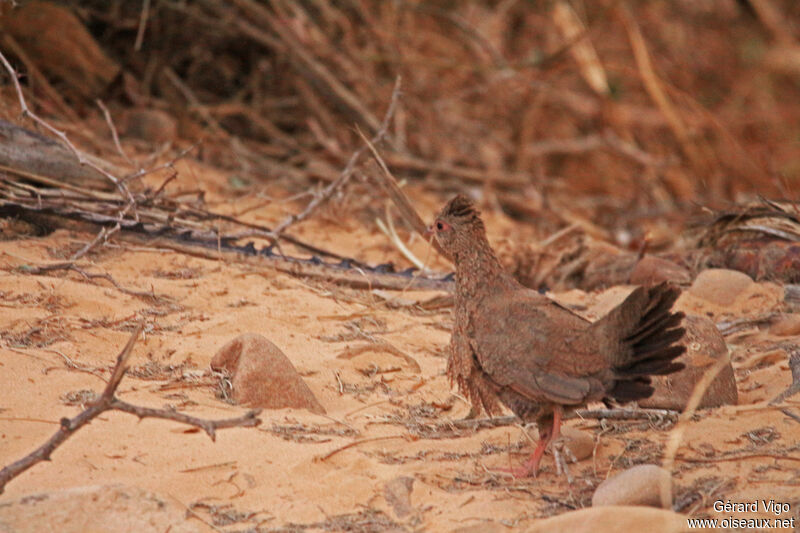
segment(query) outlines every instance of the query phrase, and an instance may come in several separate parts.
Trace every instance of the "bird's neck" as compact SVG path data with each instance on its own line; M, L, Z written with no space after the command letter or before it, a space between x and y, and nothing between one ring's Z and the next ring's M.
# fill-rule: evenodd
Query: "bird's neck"
M506 273L484 235L482 235L474 241L474 245L455 254L454 260L456 267L456 287L458 296L471 297L483 291L502 288L507 286L511 277Z

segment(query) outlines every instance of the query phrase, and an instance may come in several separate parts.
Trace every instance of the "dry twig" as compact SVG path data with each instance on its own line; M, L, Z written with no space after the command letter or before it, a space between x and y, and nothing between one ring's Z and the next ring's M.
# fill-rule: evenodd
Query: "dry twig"
M159 298L153 291L141 291L133 289L129 289L119 284L110 274L104 273L90 273L77 266L74 261L71 261L38 266L24 265L20 267L20 271L34 275L40 275L57 270L67 270L76 272L88 280L100 279L104 279L113 285L116 289L125 294L142 298L149 300L158 300ZM98 242L104 233L101 231L100 235L93 242ZM161 298L166 298L162 295Z
M97 98L96 103L102 112L111 132L114 143L117 150L126 162L133 165L133 163L124 151L120 142L118 132L107 107L102 100L98 99Z

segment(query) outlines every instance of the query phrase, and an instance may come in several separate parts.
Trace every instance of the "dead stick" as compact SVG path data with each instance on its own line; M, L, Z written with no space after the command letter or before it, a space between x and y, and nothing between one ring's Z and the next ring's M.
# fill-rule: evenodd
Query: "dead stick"
M333 450L324 456L318 456L314 458L314 462L324 462L334 455L349 448L365 443L384 440L399 439L405 439L409 437L405 435L393 435L391 436L375 437L363 439L349 443Z
M680 413L679 411L664 409L596 409L592 410L578 410L564 417L567 418L598 419L617 420L641 420L664 419L676 420Z
M68 262L64 262L38 266L23 265L19 267L19 271L32 275L42 275L48 272L59 270L64 270L73 271L79 274L88 280L104 279L113 285L116 289L125 294L151 300L156 300L166 297L156 295L154 292L142 291L127 288L119 284L110 274L104 273L90 273L77 266L72 260Z
M675 459L679 461L695 463L723 462L732 461L736 461L745 459L760 458L771 458L777 460L783 460L796 461L800 462L800 457L796 457L785 455L762 453L736 455L727 457L711 457L707 458L703 457L694 457L676 456Z
M216 420L208 420L194 417L175 411L163 409L157 409L133 405L118 399L114 399L110 404L110 408L135 415L141 419L146 418L159 418L178 422L197 427L203 430L208 434L212 441L215 441L217 429L221 429L233 427L251 427L259 425L260 421L257 417L261 410L252 410L240 417Z
M371 173L373 177L384 190L389 197L395 204L403 217L410 226L422 236L425 236L427 227L420 216L411 204L410 200L400 188L395 178L393 177L386 164L372 143L359 131L359 133L371 151L382 171L381 172L376 171ZM431 241L434 247L443 257L448 258L435 239Z
M148 18L149 18L150 0L143 0L143 5L142 10L140 16L139 25L134 45L134 50L137 52L141 50Z
M110 112L101 99L97 98L95 102L103 113L110 130L114 144L120 154L128 164L133 165L133 163L124 151L120 142L118 133L111 116Z
M84 247L74 254L69 260L73 262L79 259L85 255L100 243L100 241L106 242L109 237L121 229L120 223L118 223L109 230L104 226L95 238L84 246Z

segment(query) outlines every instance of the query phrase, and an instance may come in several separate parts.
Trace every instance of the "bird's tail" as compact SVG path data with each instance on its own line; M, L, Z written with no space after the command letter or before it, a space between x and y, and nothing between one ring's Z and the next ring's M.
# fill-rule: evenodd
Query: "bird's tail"
M662 283L651 288L639 287L632 293L602 321L609 335L615 334L621 346L610 352L615 354L615 359L611 363L617 380L607 396L619 402L625 402L643 399L653 395L650 376L657 375L666 375L684 368L683 364L674 360L685 352L685 347L676 343L685 335L685 330L680 324L685 315L681 312L673 312L671 308L681 293L679 289L666 283Z

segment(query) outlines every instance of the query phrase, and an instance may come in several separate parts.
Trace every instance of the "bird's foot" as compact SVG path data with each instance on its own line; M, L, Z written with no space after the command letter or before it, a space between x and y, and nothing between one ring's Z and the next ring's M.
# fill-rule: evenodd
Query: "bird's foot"
M544 452L544 445L539 445L526 462L520 466L515 468L495 468L491 470L510 474L515 478L537 477L539 463Z
M572 485L573 481L568 465L568 459L575 463L579 462L567 445L566 442L563 438L558 438L552 442L552 451L559 476L562 474L566 477L568 484Z

